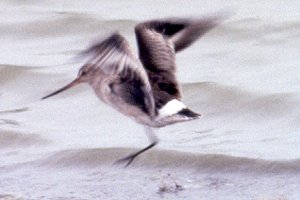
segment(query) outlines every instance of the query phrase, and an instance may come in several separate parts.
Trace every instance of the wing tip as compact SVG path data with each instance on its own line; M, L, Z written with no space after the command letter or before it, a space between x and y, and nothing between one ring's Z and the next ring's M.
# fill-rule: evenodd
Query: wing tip
M112 33L108 35L108 36L94 41L92 45L91 45L86 49L80 52L78 56L79 58L84 57L86 56L102 49L106 49L107 47L112 46L119 48L121 48L124 41L126 41L124 37L117 31L116 31Z

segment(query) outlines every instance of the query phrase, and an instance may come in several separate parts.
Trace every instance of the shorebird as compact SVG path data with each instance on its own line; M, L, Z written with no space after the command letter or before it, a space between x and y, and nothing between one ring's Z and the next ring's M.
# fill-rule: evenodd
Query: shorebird
M183 50L189 46L204 34L213 28L221 22L222 17L214 16L198 19L184 18L172 18L146 21L135 26L135 31L139 53L139 59L132 51L127 40L118 32L112 34L105 39L91 46L80 54L88 57L87 61L80 69L76 79L62 88L42 98L44 99L57 94L74 86L80 83L88 83L94 90L97 96L105 103L113 107L123 114L132 118L137 122L144 125L150 144L144 148L116 161L118 163L125 162L127 166L139 155L155 146L159 141L153 132L152 127L163 127L175 123L198 119L201 115L188 108L182 101L181 91L175 73L176 69L175 54Z

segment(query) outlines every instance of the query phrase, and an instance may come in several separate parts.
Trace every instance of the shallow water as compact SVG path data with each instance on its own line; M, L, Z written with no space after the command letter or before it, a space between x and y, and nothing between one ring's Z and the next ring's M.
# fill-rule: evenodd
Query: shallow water
M0 51L0 199L167 199L215 199L292 200L300 198L300 132L300 70L299 66L300 24L299 2L264 1L244 2L214 0L209 3L201 1L174 1L168 5L162 1L133 1L129 3L112 1L108 4L93 0L89 1L12 1L1 1ZM174 16L203 16L229 10L235 14L218 27L208 33L195 44L177 56L178 78L182 86L185 105L202 114L201 119L154 130L161 142L154 149L138 157L130 167L126 168L113 164L115 160L145 146L148 142L142 127L99 101L89 86L82 85L41 102L40 98L71 81L82 64L73 57L94 41L116 30L120 31L136 49L133 28L136 23L146 19Z

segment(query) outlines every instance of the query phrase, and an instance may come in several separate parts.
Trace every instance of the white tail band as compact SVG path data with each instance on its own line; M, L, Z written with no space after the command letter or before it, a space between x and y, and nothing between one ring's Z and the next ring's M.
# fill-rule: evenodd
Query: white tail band
M177 113L181 110L187 107L180 101L176 99L174 99L170 101L166 104L160 109L159 110L158 112L159 116L157 117L161 118L165 117L170 116Z

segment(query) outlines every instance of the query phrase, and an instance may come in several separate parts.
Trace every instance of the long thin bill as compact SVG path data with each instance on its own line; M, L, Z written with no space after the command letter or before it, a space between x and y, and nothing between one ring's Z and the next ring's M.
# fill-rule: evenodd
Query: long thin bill
M50 97L62 92L80 83L79 79L77 77L75 80L65 86L54 92L42 98L42 100L43 100Z

